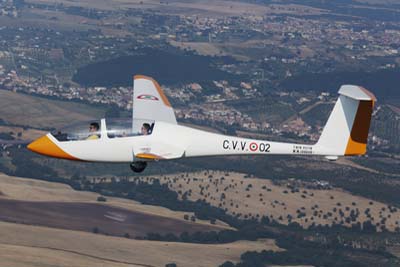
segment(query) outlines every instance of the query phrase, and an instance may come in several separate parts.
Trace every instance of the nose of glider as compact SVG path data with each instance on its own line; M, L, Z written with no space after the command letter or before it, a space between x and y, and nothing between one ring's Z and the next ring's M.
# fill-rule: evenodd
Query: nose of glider
M63 150L56 144L50 139L48 135L46 135L37 139L28 145L27 148L33 152L47 156L65 159L76 160L78 159L70 155Z
M55 144L51 141L47 135L45 135L35 140L28 145L27 148L32 151L36 153L44 155L51 156L53 155L56 149L54 148Z

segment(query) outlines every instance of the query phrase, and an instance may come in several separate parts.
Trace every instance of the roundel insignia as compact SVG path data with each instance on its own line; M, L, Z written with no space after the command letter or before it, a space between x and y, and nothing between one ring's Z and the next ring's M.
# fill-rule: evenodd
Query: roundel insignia
M254 142L250 143L249 147L252 152L253 150L253 152L257 150L258 148L258 144Z
M137 99L150 100L158 101L159 100L156 96L145 94L144 94L137 96Z

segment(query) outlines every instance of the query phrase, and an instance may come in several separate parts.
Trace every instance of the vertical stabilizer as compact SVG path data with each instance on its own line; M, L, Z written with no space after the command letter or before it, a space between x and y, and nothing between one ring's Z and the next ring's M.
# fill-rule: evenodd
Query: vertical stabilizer
M372 112L376 99L374 95L363 87L351 85L343 85L339 91L340 95L317 143L315 147L318 154L330 156L349 155L361 155L366 153L367 139L371 120Z

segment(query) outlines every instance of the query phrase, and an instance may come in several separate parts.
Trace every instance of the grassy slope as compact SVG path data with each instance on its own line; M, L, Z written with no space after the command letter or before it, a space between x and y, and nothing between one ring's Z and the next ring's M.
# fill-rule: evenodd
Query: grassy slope
M21 262L26 263L22 266L47 266L56 261L58 266L71 266L68 261L75 261L73 266L85 266L86 261L99 261L107 267L110 263L127 263L133 265L163 266L167 263L174 262L179 266L218 266L227 260L238 261L241 254L246 251L259 251L264 249L279 250L272 240L261 240L256 242L242 241L227 244L215 245L208 245L184 243L172 243L153 241L127 239L74 231L59 230L42 227L22 225L0 222L0 234L1 238L0 247L8 249L0 249L0 258L9 262L11 266L16 266Z
M339 223L349 217L352 210L360 212L356 220L348 223L342 222L344 226L349 226L353 223L369 220L364 212L368 209L374 224L380 222L382 218L386 218L385 226L392 231L398 226L400 215L400 210L391 212L386 204L351 194L340 189L322 190L299 188L299 192L293 192L285 186L276 186L269 179L245 178L243 174L231 173L227 177L224 173L212 172L210 179L208 173L194 173L183 179L180 175L173 175L156 177L163 184L168 184L169 188L177 192L181 191L180 197L191 189L191 193L187 195L188 199L195 201L202 198L208 203L217 207L226 208L228 213L234 215L240 214L242 219L246 214L249 218L258 216L259 220L263 215L284 224L288 224L287 215L292 216L293 220L306 227L313 223L322 225L335 223ZM297 218L298 211L305 212L304 218ZM343 218L340 214L340 209L343 213ZM332 215L328 215L330 211Z
M72 102L54 100L2 90L0 90L0 118L5 121L11 124L21 125L25 125L38 128L46 128L61 127L77 121L85 121L93 119L99 119L104 115L105 111L101 108L97 108L84 104Z

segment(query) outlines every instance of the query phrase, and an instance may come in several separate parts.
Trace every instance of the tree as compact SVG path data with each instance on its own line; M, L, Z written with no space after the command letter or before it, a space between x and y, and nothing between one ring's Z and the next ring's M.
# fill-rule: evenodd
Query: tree
M103 196L99 196L97 199L98 202L105 202L108 200Z
M220 265L219 267L235 267L234 263L233 263L230 261L226 261L226 262Z

